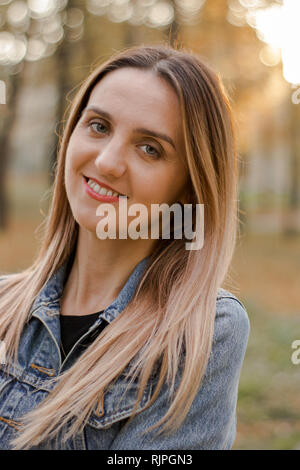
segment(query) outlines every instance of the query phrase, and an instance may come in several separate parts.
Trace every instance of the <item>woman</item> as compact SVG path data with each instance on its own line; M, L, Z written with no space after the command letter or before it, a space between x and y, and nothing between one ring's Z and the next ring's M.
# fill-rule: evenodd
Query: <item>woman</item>
M230 105L219 77L193 53L159 45L135 47L122 51L94 70L82 85L73 101L60 146L52 201L41 248L34 264L24 272L4 276L0 282L0 336L6 347L6 363L1 365L0 386L0 441L4 449L231 449L235 438L238 382L249 335L249 320L243 304L231 293L220 287L228 270L234 249L237 225L237 161ZM133 216L129 209L138 202L148 210L155 204L192 204L194 230L197 204L204 204L204 242L201 249L186 249L186 239L175 237L173 228L169 239L121 237ZM99 209L107 201L119 216L121 200L127 202L128 219L117 218L118 237L102 239L98 236Z

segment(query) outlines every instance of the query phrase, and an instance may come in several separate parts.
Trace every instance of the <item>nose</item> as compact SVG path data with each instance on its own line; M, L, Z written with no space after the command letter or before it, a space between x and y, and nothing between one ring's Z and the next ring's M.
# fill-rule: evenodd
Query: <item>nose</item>
M114 136L110 138L110 140L105 142L99 152L95 160L95 164L101 174L109 174L117 178L121 177L125 172L127 167L125 154L126 150L124 140L117 136Z

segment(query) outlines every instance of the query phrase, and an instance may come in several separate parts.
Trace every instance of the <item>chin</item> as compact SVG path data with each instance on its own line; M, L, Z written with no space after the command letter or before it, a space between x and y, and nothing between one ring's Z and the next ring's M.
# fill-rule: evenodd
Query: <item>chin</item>
M78 223L79 227L90 232L92 232L96 234L96 228L98 220L98 219L95 214L82 213L81 211L71 211L73 212L73 216L77 223Z

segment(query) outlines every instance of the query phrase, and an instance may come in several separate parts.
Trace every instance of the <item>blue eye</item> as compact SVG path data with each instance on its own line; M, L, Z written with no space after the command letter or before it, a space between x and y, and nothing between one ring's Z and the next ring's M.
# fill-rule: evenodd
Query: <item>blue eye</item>
M153 150L149 153L150 152L146 152L147 154L151 156L155 156L160 157L160 153L157 149L152 146L148 144L144 144L146 145L142 145L141 147L148 147L146 148L151 149ZM154 150L154 154L153 152Z
M98 126L102 126L106 131L107 127L105 125L99 122L94 122L96 121L89 123L89 127L90 127L97 133L103 133L99 128L97 129Z

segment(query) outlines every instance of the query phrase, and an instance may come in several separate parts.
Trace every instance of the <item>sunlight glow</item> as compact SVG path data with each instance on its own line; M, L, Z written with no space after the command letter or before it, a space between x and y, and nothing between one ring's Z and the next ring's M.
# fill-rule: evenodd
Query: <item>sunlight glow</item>
M278 48L281 50L281 55L283 66L283 75L286 81L293 84L300 84L300 61L299 56L300 34L300 27L299 23L300 13L300 0L283 0L283 5L274 5L268 8L260 9L255 12L255 26L258 37L271 46L274 50Z
M273 66L277 65L280 61L281 57L281 53L280 48L276 48L269 46L271 45L266 44L261 50L259 56L260 59L263 64L267 66Z

